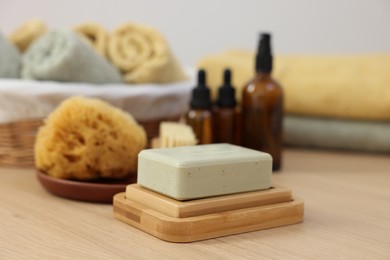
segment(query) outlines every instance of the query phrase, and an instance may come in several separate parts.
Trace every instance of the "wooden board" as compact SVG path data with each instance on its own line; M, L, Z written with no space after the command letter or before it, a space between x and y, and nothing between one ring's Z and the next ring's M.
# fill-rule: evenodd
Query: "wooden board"
M120 193L114 196L114 217L163 240L174 242L190 242L246 232L260 230L275 227L298 223L303 221L303 201L294 197L292 201L269 205L252 207L190 217L178 218L165 215L137 202L125 198L125 193Z
M292 195L291 190L283 187L276 186L270 189L258 191L240 193L236 194L208 198L185 201L179 201L142 187L137 184L127 185L126 192L126 198L131 200L148 208L168 216L180 218L197 216L246 208L267 205L284 202L288 202L292 200Z

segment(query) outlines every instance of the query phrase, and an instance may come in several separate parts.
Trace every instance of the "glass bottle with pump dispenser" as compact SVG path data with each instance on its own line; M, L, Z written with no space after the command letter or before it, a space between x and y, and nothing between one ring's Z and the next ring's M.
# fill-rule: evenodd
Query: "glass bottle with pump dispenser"
M273 170L277 170L281 168L282 160L283 132L283 91L281 86L271 77L272 67L271 38L270 34L261 34L256 59L256 76L248 82L244 87L242 94L242 145L246 147L269 153L273 159Z

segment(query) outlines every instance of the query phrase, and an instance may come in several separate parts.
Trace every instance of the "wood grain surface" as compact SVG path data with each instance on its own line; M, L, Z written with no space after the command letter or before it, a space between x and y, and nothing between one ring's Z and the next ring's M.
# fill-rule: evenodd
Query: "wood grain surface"
M284 154L283 170L273 175L273 182L292 189L294 195L301 197L305 203L305 218L302 224L264 230L191 243L181 244L165 242L115 219L112 206L74 201L56 197L48 193L38 182L33 170L0 168L0 259L390 259L390 155L361 154L287 149Z
M126 191L126 198L127 198L148 208L172 217L190 217L227 211L251 207L267 205L284 202L288 202L292 200L292 191L286 188L278 186L265 190L246 192L221 196L184 201L179 201L168 197L148 189L144 188L137 184L132 184L127 186Z
M114 217L122 221L140 229L163 240L173 242L191 242L254 231L300 223L303 221L304 206L302 200L295 198L291 201L273 204L226 211L215 213L182 218L171 217L156 211L125 197L125 193L120 193L114 196Z

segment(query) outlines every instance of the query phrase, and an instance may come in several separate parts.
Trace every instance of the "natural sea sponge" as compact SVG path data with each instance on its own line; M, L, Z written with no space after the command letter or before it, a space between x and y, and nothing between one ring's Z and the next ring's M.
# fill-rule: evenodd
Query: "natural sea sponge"
M44 124L38 131L35 144L35 164L38 169L53 177L68 179L88 180L100 178L122 178L128 176L136 171L138 153L145 148L147 140L145 131L130 115L100 100L80 97L73 97L63 102L55 111L49 115Z

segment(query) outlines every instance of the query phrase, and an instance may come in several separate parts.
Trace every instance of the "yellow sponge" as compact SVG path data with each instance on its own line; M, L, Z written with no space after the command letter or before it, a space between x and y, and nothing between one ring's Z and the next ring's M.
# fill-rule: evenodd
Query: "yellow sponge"
M47 174L57 178L87 180L101 178L122 178L136 172L138 153L145 148L147 140L145 131L130 115L100 100L74 97L65 101L46 119L45 123L38 131L35 144L35 163L37 168Z

